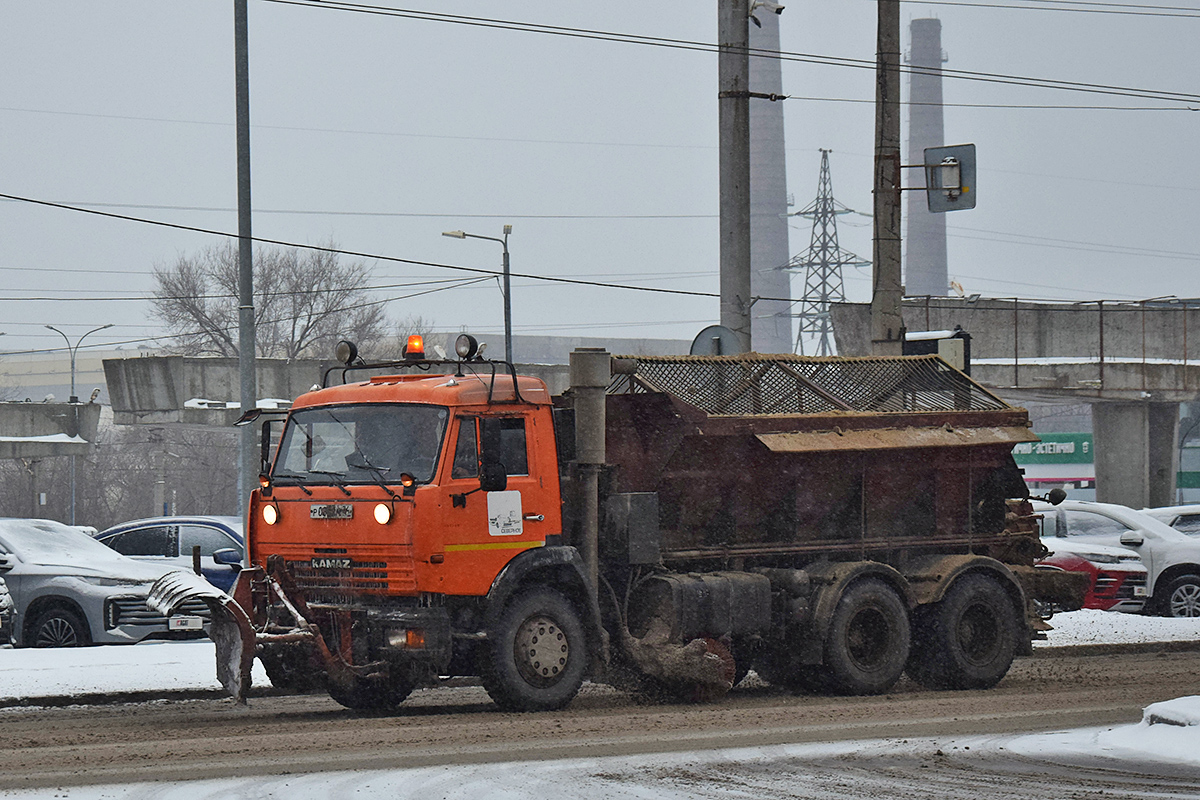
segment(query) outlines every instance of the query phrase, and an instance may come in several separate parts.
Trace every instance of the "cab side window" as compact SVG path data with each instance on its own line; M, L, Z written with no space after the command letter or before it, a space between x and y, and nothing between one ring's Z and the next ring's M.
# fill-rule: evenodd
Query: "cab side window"
M483 452L485 457L499 461L505 468L506 473L511 476L523 476L529 474L525 422L525 418L490 418L481 420L481 428L483 444Z
M458 436L454 457L451 478L456 479L479 477L479 463L476 428L476 424L474 418L460 418Z

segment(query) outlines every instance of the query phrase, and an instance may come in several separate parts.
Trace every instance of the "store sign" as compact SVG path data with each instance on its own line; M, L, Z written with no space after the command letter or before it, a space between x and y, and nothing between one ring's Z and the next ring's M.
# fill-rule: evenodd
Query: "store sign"
M1092 434L1080 433L1046 433L1038 434L1042 441L1033 443L1023 443L1015 445L1013 449L1014 460L1020 465L1031 464L1090 464L1094 462L1094 450Z

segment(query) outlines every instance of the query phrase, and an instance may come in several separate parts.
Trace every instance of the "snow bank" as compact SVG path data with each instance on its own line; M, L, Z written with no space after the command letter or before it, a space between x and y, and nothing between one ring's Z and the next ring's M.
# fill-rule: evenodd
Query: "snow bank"
M1200 618L1173 618L1153 617L1088 609L1054 615L1049 624L1055 629L1048 632L1048 640L1034 642L1035 647L1095 644L1139 643L1200 640Z
M208 639L183 642L146 642L136 645L49 649L0 649L0 699L39 697L99 693L173 691L221 688L215 676L215 645ZM259 662L255 661L252 677L254 685L269 686L269 681Z
M1057 759L1096 756L1114 759L1200 766L1200 696L1189 696L1152 704L1144 709L1142 723L1107 729L1084 729L1016 737L1005 744L1005 748L1026 757L1053 761Z

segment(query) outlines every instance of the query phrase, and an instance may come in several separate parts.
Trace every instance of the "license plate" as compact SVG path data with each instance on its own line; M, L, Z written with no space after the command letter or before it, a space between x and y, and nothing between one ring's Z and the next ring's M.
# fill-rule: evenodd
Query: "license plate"
M1148 596L1148 592L1146 587L1142 586L1134 586L1134 597L1144 597Z
M353 506L350 504L331 504L319 505L315 504L310 506L310 519L352 519L353 515Z
M311 568L316 569L348 569L352 568L353 563L352 559L344 557L314 557L311 562Z
M168 629L172 631L183 631L202 630L203 626L203 618L194 616L173 616L168 619Z

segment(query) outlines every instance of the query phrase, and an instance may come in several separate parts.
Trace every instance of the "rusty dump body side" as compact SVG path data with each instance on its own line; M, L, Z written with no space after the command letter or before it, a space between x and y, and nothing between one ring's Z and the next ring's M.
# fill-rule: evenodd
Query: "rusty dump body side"
M676 568L712 569L715 562L751 558L756 564L802 564L817 559L899 561L925 553L988 553L1007 544L1005 500L1029 496L1010 450L1018 442L1035 441L1025 410L1009 406L936 357L841 359L749 355L745 356L637 358L614 383L607 401L607 443L612 492L657 492L662 559Z

